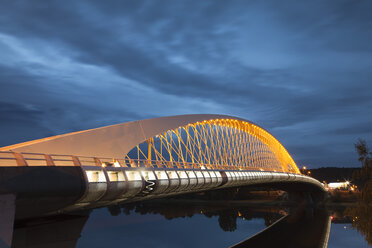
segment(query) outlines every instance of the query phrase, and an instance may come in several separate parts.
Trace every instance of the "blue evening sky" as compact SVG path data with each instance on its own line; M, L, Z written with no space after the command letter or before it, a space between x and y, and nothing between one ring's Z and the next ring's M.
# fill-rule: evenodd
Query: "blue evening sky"
M263 1L138 1L24 1L2 0L0 13L0 146L63 133L140 119L162 116L197 113L227 114L247 119L259 124L269 131L283 143L298 164L311 167L330 166L359 166L353 144L360 138L364 138L372 147L372 1L365 0Z

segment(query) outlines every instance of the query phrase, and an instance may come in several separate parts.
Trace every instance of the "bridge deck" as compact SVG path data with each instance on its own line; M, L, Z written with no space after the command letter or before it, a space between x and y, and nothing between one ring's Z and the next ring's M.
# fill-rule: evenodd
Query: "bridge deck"
M28 153L24 154L8 152L0 152L0 189L2 193L8 193L17 195L17 209L20 209L19 216L33 215L29 210L35 208L31 205L36 203L41 206L36 210L46 213L65 212L81 209L100 207L125 202L135 201L181 194L219 189L221 188L280 183L299 183L311 185L320 190L324 190L322 184L313 178L298 174L274 171L254 170L233 170L229 167L213 168L213 165L183 164L176 162L164 164L153 164L153 161L145 161L131 160L131 161L59 155L52 155ZM22 214L22 208L26 214Z

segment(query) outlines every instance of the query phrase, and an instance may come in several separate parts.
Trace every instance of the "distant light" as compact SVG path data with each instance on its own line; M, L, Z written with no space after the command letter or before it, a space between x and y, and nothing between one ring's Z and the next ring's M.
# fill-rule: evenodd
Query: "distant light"
M101 167L104 167L102 168L107 167L111 167L115 164L114 163L108 162L103 162L102 164L101 162ZM120 168L120 163L119 166Z
M348 188L348 184L345 182L332 182L328 183L328 188L331 189L335 189Z

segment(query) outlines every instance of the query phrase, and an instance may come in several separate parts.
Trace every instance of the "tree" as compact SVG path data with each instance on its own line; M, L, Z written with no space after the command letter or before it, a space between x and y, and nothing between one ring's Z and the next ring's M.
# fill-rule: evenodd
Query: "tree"
M238 214L236 210L234 209L226 209L219 212L219 216L218 221L221 228L224 231L232 232L236 230L237 228L237 220Z
M372 153L370 152L365 140L361 139L360 138L356 144L354 144L359 157L358 159L361 163L362 164L362 168L364 167L368 167L369 163L371 159Z
M116 205L111 205L113 206L109 206L107 207L109 211L112 216L118 216L121 212L120 206Z
M352 224L353 228L356 228L359 232L363 234L368 244L372 245L372 180L372 154L369 150L365 140L359 139L355 146L357 152L359 157L358 159L361 163L362 167L359 172L353 175L359 184L360 185L361 193L356 207L347 209L347 213L353 216L353 220Z
M361 163L362 166L360 170L353 173L353 180L356 185L360 188L364 187L364 185L368 182L372 180L372 152L370 152L365 140L361 139L360 138L356 144L354 144L355 148L358 154L358 159Z

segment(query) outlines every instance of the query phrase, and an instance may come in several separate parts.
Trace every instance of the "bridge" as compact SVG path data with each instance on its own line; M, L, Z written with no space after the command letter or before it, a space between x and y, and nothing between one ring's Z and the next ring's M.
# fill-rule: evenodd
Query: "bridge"
M0 199L2 203L2 212L14 217L7 219L11 228L14 220L46 215L60 214L83 209L89 209L123 203L188 193L214 190L232 187L267 185L266 186L310 192L325 192L321 183L310 177L301 174L296 164L281 143L262 127L241 118L222 115L182 115L136 121L49 137L0 148Z

